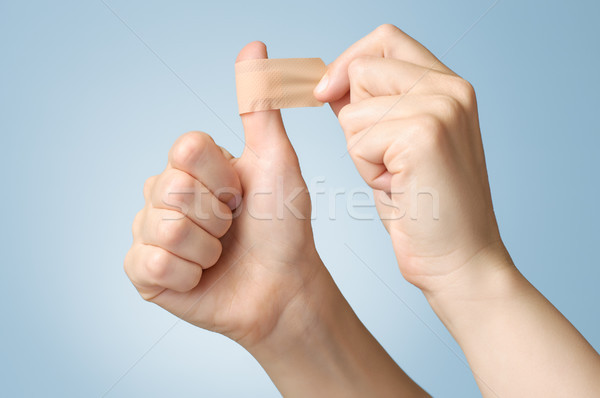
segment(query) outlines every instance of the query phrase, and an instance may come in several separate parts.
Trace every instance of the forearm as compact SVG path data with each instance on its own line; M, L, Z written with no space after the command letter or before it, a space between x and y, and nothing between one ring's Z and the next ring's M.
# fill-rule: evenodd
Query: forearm
M484 397L542 396L547 397L571 396L584 397L600 396L600 357L589 344L559 311L517 271L506 252L488 256L484 252L460 271L461 275L454 275L455 282L444 293L433 295L425 293L435 311L459 343L466 355Z
M247 348L263 367L284 396L341 397L387 396L420 397L429 396L407 376L378 343L360 321L342 295L325 268L321 270L304 292L298 296L297 300L289 305L277 328L268 339L257 346Z

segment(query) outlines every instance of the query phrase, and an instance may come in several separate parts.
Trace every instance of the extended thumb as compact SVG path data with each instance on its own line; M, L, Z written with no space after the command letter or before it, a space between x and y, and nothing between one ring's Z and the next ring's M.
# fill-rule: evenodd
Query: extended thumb
M287 136L279 110L269 110L244 113L241 117L245 135L246 147L256 155L260 156L260 153L275 148L279 151L286 151L290 150L295 154ZM263 59L268 58L267 51L265 44L257 40L246 45L239 53L236 62L253 59Z

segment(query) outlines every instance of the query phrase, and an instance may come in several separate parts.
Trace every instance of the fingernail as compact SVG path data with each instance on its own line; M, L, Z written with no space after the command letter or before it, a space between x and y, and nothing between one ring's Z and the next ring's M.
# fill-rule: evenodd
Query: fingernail
M315 88L314 92L317 93L324 93L327 88L329 78L327 72L321 79L317 86Z
M239 205L241 202L241 197L237 195L236 195L229 200L227 204L228 206L231 210L235 210Z

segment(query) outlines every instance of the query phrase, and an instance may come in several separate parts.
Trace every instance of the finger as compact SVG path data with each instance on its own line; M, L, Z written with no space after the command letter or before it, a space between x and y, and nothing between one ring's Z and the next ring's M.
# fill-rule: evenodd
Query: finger
M402 210L397 207L392 200L391 195L381 190L374 190L373 193L375 206L382 222L389 234L390 230L390 220L399 218L403 216Z
M345 106L350 103L350 92L348 91L341 99L331 102L330 101L330 106L335 115L338 116L341 109Z
M156 181L158 177L157 175L149 177L146 181L145 181L143 189L143 195L145 200L149 200L150 194Z
M210 190L218 199L227 204L233 209L241 196L242 189L238 176L229 160L225 158L220 148L208 134L200 132L190 132L179 137L169 152L169 166L188 173Z
M347 149L360 175L371 188L388 192L390 191L391 181L391 173L385 161L385 152L396 139L395 134L391 133L390 126L396 127L396 121L392 122L387 122L379 123L368 129L362 131L351 136L347 140Z
M431 114L420 114L410 118L400 119L379 123L350 137L347 142L348 146L348 151L354 162L359 173L371 188L391 193L392 176L399 175L414 175L412 168L428 163L427 157L435 150L444 145L443 141L445 137L442 124L437 117Z
M136 287L145 298L150 295L155 295L163 288L174 290L178 292L186 292L197 286L202 276L202 268L198 265L178 257L159 247L141 244L135 244L126 257L124 268L128 276Z
M234 157L228 150L221 146L219 146L223 155L226 159L230 161L234 159Z
M177 256L206 268L210 267L216 263L221 254L222 248L220 241L216 238L198 226L182 214L176 211L150 208L145 211L144 224L140 231L140 235L142 243L160 247Z
M360 57L369 56L385 58L394 58L446 73L453 73L422 45L393 25L386 24L379 27L369 34L355 43L346 50L333 62L329 65L327 72L315 90L315 97L324 102L334 102L341 99L350 89L348 74L348 67L353 60Z
M413 94L432 94L437 92L447 75L404 61L392 59L369 57L360 57L354 59L349 66L348 72L350 84L350 102L354 103L370 97Z
M251 151L253 155L260 157L263 154L271 154L276 153L285 157L296 157L295 151L291 145L284 127L280 111L276 109L274 110L258 111L245 113L241 115L242 123L244 128L246 145ZM268 58L267 51L265 44L257 40L246 45L237 56L236 63L246 60L255 59L263 59Z
M134 242L140 239L140 233L145 222L145 216L147 211L147 207L145 207L137 213L136 214L133 221L132 226L132 233L134 241Z
M443 120L450 118L459 113L460 103L451 96L443 94L412 94L408 96L395 95L374 97L346 105L338 114L338 118L347 140L353 135L363 130L368 129L376 124L393 120L413 117L422 114L429 113L437 115Z
M213 236L219 238L225 234L231 225L232 215L230 208L218 199L201 183L189 174L174 168L166 169L158 178L150 198L150 202L154 208L176 210L184 215Z

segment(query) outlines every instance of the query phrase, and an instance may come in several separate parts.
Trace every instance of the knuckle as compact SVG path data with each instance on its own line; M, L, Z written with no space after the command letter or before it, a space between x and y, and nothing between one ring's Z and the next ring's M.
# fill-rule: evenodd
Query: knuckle
M209 146L214 143L211 137L207 133L194 131L185 134L180 137L174 145L172 149L172 160L175 165L185 167L183 168L188 168L192 166L198 161Z
M361 134L356 134L348 138L347 143L347 151L350 156L354 161L361 160L365 158L363 143L361 142L363 138L366 133Z
M130 280L132 279L130 271L132 258L132 250L130 247L130 249L127 253L123 262L123 267L124 271Z
M348 75L350 80L355 80L364 73L367 67L368 57L357 57L350 62L348 66Z
M392 24L387 23L379 26L375 29L375 32L380 35L384 37L388 37L396 35L403 33L402 32L399 28Z
M458 100L453 97L449 96L441 96L436 98L434 106L438 114L443 118L452 120L456 118L461 113L462 109Z
M209 224L207 230L210 230L210 233L217 238L220 238L226 234L232 224L233 218L233 214L230 208L214 196L211 196L210 200L210 204L207 203L205 208L201 205L201 215L196 211L195 217L199 220L206 220ZM209 205L211 209L207 209Z
M402 134L395 137L383 155L383 163L392 174L396 174L408 170L412 162L407 162L406 160L411 157L411 154L414 150L414 145L408 144L416 141L415 136L415 132L407 128Z
M343 130L348 134L352 132L353 120L353 115L354 113L352 108L352 104L348 104L341 108L338 114L338 120Z
M419 148L420 148L418 152L425 156L429 156L433 152L439 149L445 145L446 133L445 135L446 129L444 123L437 117L430 114L426 114L418 117L415 123L416 130L414 135L418 138Z
M232 225L232 221L231 212L229 217L228 217L221 215L217 215L219 222L214 234L215 238L220 238L224 236L228 231Z
M350 104L347 104L340 109L338 113L338 120L342 128L344 129L346 124L347 124L349 116L349 108Z
M471 83L464 79L459 77L453 77L452 90L456 99L469 108L473 107L476 103L476 96L474 88Z
M189 232L189 227L187 223L185 217L180 219L162 220L160 223L157 231L159 244L163 245L167 247L175 247L181 245L187 236Z
M195 184L194 179L186 173L173 169L172 169L165 175L165 179L160 197L163 204L174 208L180 209L184 206L188 206L194 202Z
M437 117L431 114L424 114L419 116L418 116L415 122L415 126L421 135L431 135L435 136L440 135L444 133L445 127L441 120Z
M207 252L206 260L204 266L208 267L212 266L217 263L222 253L222 246L221 242L217 239L213 238Z
M135 216L132 225L132 233L133 237L137 236L138 232L143 224L144 218L144 209L141 209Z
M201 279L202 275L202 268L199 266L195 265L196 268L193 273L190 274L188 278L187 277L178 290L178 291L183 293L191 290L196 287L199 283Z
M168 253L163 250L159 249L157 250L153 250L144 263L144 267L147 274L148 278L158 284L166 278L169 274L171 270L170 261Z
M166 188L175 191L191 191L195 188L194 179L193 177L186 173L175 169L170 169L168 173L166 174L165 179L166 185L165 183Z
M346 148L349 155L353 158L355 158L358 154L358 143L357 139L358 137L359 136L355 135L353 136L348 138Z
M145 198L147 198L149 197L155 183L157 176L152 176L145 180L143 188L143 193Z

